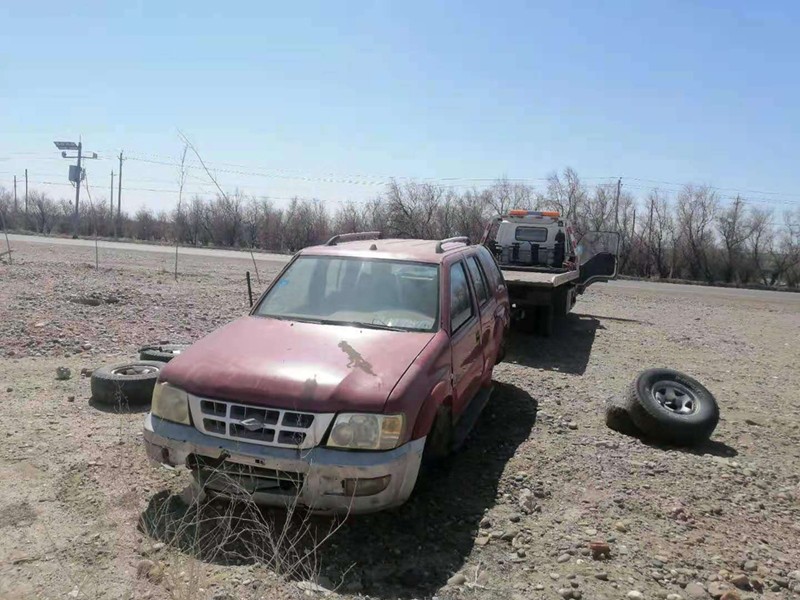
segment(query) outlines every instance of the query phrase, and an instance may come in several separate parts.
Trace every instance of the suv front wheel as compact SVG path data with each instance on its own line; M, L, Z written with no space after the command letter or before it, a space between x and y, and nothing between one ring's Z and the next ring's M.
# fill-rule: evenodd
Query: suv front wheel
M451 454L453 445L453 431L451 410L449 406L440 406L430 430L428 434L423 452L423 462L430 464L438 462L442 460Z

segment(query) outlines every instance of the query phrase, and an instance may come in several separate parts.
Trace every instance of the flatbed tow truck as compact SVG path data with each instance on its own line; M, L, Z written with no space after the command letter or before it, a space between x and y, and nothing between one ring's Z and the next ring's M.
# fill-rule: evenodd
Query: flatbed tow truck
M487 225L481 241L492 253L501 269L508 288L514 326L524 332L548 336L552 333L555 319L566 315L573 307L578 297L591 284L616 278L620 235L616 232L601 231L585 233L575 244L575 233L570 223L554 211L511 210L507 215L496 218Z

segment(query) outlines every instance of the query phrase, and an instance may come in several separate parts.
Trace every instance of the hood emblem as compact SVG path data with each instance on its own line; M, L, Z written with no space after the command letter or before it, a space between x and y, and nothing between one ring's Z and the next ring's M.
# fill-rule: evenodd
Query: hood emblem
M241 421L240 420L240 424L246 428L249 431L253 432L263 428L264 424L263 422L257 419L253 418L249 418Z

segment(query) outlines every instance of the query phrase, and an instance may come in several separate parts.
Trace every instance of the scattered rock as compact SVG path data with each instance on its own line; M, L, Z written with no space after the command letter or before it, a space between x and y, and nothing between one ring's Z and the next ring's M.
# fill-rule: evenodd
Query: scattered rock
M644 596L641 591L635 590L630 590L626 595L626 597L630 600L643 600Z
M666 600L683 600L683 598L680 594L676 593L671 593L666 596Z
M9 393L13 392L13 388L11 387L7 387L6 390L7 393Z
M85 367L81 369L81 375L85 377L90 377L93 373L94 369L92 368L87 368Z
M481 529L490 529L492 526L492 522L490 518L488 517L483 517L481 520L479 525Z
M614 525L615 530L619 532L625 533L629 531L629 529L628 525L621 521L617 521Z
M720 600L741 600L741 598L739 594L734 590L728 590L721 596Z
M687 584L685 588L685 592L689 598L698 599L704 599L708 597L708 595L706 591L700 583L692 582Z
M557 562L559 563L563 563L568 562L571 558L569 554L564 553L557 558Z
M758 564L753 560L746 560L742 565L743 570L750 572L755 572L758 568Z
M730 579L731 583L738 588L747 590L750 589L750 582L749 577L745 574L738 574Z
M75 398L75 396L74 395L70 395L67 397L67 401L70 402L74 402Z
M460 573L456 573L447 580L447 585L458 586L463 585L467 580L466 576Z
M607 559L610 557L610 547L608 543L600 541L594 541L589 544L589 549L594 560L598 560Z
M330 593L330 590L328 590L319 584L312 581L300 581L296 583L298 588L306 592L314 592L326 594Z
M578 425L576 422L572 421L570 421L567 425L570 430L576 430L578 429Z
M708 586L708 593L716 600L718 600L724 593L727 589L727 586L719 582L711 582Z
M56 380L69 380L71 377L71 370L66 367L60 366L56 368Z
M534 492L528 488L523 488L520 492L518 499L518 505L521 511L525 514L531 514L539 509L536 501Z
M165 567L161 564L147 559L143 559L137 563L137 574L140 578L143 577L154 583L158 583L163 579Z
M605 572L599 572L594 574L594 577L599 580L604 581L608 581L609 577L607 573Z

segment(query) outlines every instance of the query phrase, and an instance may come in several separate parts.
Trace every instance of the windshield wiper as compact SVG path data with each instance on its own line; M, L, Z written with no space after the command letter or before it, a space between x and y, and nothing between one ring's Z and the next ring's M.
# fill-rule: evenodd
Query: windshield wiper
M372 322L370 323L354 321L340 323L351 326L368 328L384 330L391 331L407 331L407 329L402 327L392 326L382 322Z

